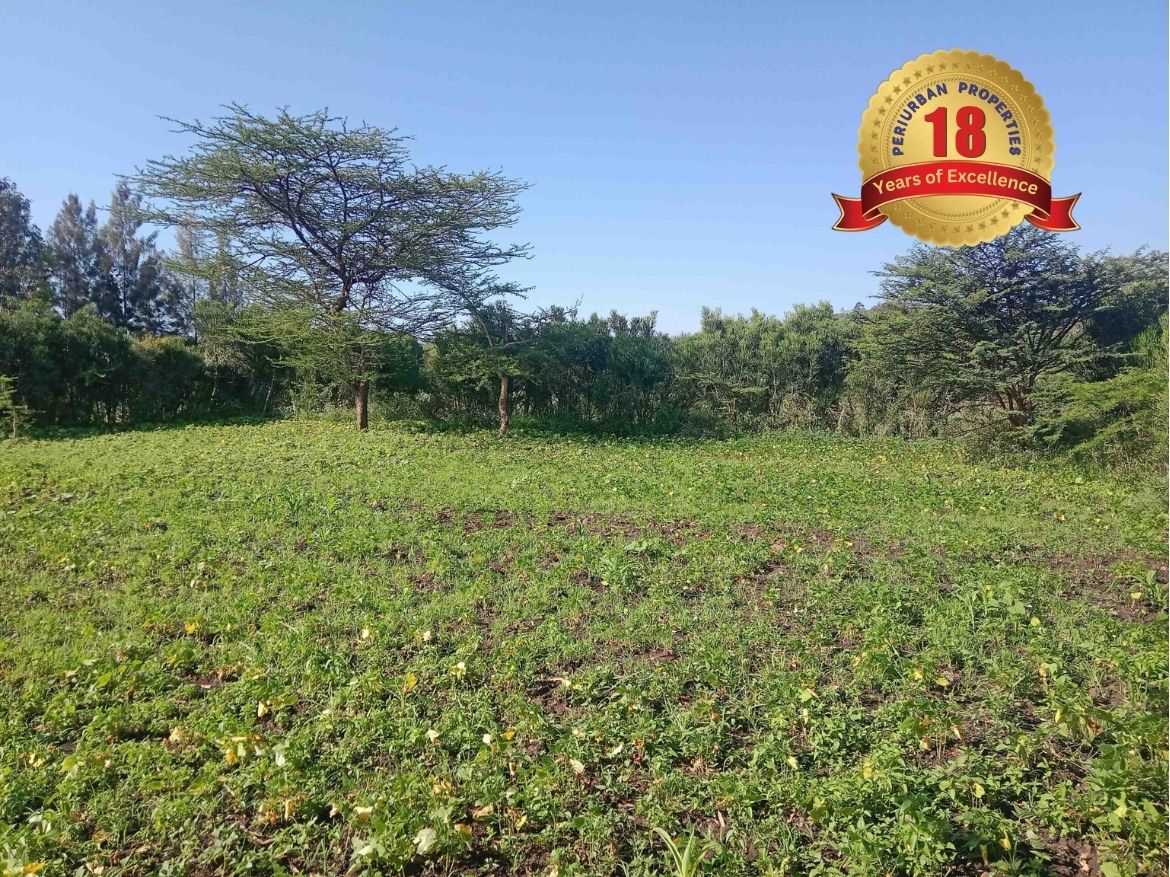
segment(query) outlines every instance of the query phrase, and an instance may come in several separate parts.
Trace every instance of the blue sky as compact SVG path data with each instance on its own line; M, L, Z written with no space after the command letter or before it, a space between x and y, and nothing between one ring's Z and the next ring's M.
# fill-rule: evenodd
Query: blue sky
M534 287L534 303L581 301L582 311L658 312L662 329L675 332L697 328L701 305L782 313L798 302L824 299L846 308L876 292L872 270L908 247L912 240L889 224L861 235L831 232L837 214L829 193L857 194L856 130L870 94L892 70L921 53L944 48L976 49L1003 58L1034 83L1052 114L1057 144L1054 195L1082 192L1077 242L1086 249L1167 247L1167 4L1163 2L912 4L661 3L333 2L142 4L113 0L101 3L0 3L9 86L0 95L0 175L12 177L31 200L37 224L46 227L69 191L103 203L121 171L186 145L159 116L208 119L227 101L305 111L320 108L413 135L415 160L461 170L499 168L530 183L515 236L532 243L534 258L508 268L507 277Z

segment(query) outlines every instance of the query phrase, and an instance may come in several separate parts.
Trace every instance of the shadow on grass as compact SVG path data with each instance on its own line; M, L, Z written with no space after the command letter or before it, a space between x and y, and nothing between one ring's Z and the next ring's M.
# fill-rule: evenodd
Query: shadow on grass
M72 440L97 436L121 433L154 432L204 426L259 425L285 419L282 415L274 414L270 415L249 414L182 418L165 421L122 422L111 424L94 424L63 426L35 426L22 430L20 437L39 441Z
M669 430L603 421L599 422L573 418L546 418L517 416L512 419L505 441L509 438L553 438L594 443L624 442L660 446L673 446L698 442L739 437L745 433L725 425L718 429L698 431L683 429ZM497 432L498 424L489 418L445 419L440 420L403 418L399 419L383 419L372 423L373 428L388 427L405 428L417 433L432 434L478 435Z
M603 421L599 422L567 417L545 418L520 416L513 419L505 442L510 438L565 439L586 443L609 444L616 442L655 446L674 446L738 437L746 433L724 425L717 429L667 431L659 428ZM153 432L208 426L255 426L279 421L301 419L291 415L277 413L268 415L248 414L177 418L172 420L62 426L31 426L22 431L20 438L40 441L73 440L111 434ZM491 418L434 419L403 417L373 417L370 430L402 429L421 434L481 435L495 433L498 427ZM324 413L318 419L323 422L352 424L350 417Z

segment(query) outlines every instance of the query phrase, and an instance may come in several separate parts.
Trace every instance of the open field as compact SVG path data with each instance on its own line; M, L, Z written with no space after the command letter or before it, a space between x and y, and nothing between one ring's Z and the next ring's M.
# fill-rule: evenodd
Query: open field
M0 861L11 873L78 874L410 873L415 874L671 874L657 827L714 841L702 874L1162 874L1166 873L1167 665L1165 481L1137 485L1053 465L1021 470L967 463L948 445L774 434L724 442L648 443L376 429L362 436L343 424L280 422L257 426L196 427L0 445Z

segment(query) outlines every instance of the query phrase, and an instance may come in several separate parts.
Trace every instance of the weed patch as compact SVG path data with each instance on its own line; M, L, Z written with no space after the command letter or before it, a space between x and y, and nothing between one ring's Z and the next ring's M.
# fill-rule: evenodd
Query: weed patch
M768 434L727 441L659 443L376 429L362 436L345 427L305 421L101 435L6 445L0 458L0 550L6 590L0 613L0 853L9 872L133 874L660 874L668 859L703 874L1166 874L1167 635L1164 482L1124 483L1047 464L1028 471L970 463L947 445Z

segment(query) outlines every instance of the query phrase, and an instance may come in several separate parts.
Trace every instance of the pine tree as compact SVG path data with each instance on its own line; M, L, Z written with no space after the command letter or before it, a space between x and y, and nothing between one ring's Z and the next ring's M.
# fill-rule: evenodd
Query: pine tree
M103 246L103 272L109 277L111 294L99 303L99 312L116 325L138 332L159 333L166 330L170 321L166 306L166 278L161 256L155 244L156 232L140 238L142 201L141 196L132 192L128 184L120 182L112 194L108 218L98 232Z
M196 304L201 300L209 299L211 285L207 277L207 259L202 235L196 230L183 226L177 226L175 233L175 251L166 258L166 267L170 277L165 290L166 308L171 315L176 331L186 334L192 333L195 327L193 317Z
M25 298L46 290L47 277L41 233L31 221L29 202L8 178L0 178L0 305L13 300Z
M50 228L48 245L54 302L66 317L92 302L100 308L111 297L109 279L103 272L104 246L98 235L96 208L92 200L87 208L83 209L79 197L70 193Z

